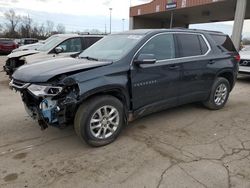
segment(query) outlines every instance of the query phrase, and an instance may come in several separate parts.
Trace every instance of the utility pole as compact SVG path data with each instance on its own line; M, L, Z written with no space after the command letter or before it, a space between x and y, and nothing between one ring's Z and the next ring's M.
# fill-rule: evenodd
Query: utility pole
M109 7L110 13L110 35L112 31L112 10L114 9L110 8Z
M28 29L28 33L30 39L31 37L31 19L28 13L28 25L29 23Z
M170 21L170 30L173 26L173 15L174 17L173 11L171 11L171 15L169 16L171 16Z
M242 35L243 25L245 17L246 8L247 4L247 0L237 0L237 2L236 6L234 22L232 36L232 40L237 50L241 49L240 48L241 37Z
M123 17L122 22L122 31L124 31L124 25L125 19Z

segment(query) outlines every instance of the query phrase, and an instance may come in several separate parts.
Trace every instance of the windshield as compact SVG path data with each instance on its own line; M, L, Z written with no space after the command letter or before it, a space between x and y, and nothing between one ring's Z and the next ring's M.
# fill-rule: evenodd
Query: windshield
M56 37L59 37L55 35L53 35L51 36L45 40L43 41L42 42L42 43L46 43L51 41L52 40Z
M44 51L43 52L50 50L50 49L55 47L61 40L62 42L62 38L60 37L54 37L50 40L47 41L49 42L47 42L36 50L40 51Z
M120 59L130 51L140 40L143 36L141 35L126 35L122 34L124 35L110 35L103 38L80 54L79 58L90 58L100 60L104 60L113 61L118 60Z

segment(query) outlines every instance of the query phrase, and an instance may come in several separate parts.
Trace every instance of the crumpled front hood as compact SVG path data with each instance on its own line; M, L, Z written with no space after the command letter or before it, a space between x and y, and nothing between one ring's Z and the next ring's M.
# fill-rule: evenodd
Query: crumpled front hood
M27 50L23 51L17 51L12 53L7 56L9 58L15 58L29 55L39 53L39 51L35 50Z
M86 59L68 58L63 58L59 59L55 59L41 62L22 66L14 72L13 77L15 79L24 82L34 83L37 82L45 82L57 75L68 73L76 71L80 71L86 69L112 64L112 62L108 62L92 61Z
M43 62L51 59L51 60L56 57L56 55L46 54L48 53L40 52L42 53L33 54L26 57L25 58L25 62L28 64L40 62ZM61 58L63 57L58 57Z
M38 42L36 43L24 45L19 47L18 50L20 48L22 50L33 50L37 49L37 48L42 46L44 44L42 43Z

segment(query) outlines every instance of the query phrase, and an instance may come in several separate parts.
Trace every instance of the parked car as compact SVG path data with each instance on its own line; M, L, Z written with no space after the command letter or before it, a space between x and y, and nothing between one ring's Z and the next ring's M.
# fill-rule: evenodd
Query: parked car
M46 61L35 64L26 65L18 69L14 74L10 86L20 92L25 106L30 116L37 120L42 129L52 126L60 128L73 123L78 136L93 146L102 146L110 143L116 139L126 123L142 116L168 108L192 102L201 101L208 109L217 110L223 108L234 86L237 75L239 56L228 36L221 33L199 30L178 29L134 30L123 33L108 35L80 54L79 58L64 58Z
M241 60L239 64L240 65L239 68L239 73L242 74L250 74L250 46L245 46L240 52Z
M35 38L22 38L20 41L20 45L19 43L20 46L25 45L37 43L39 40Z
M102 35L87 35L67 34L62 34L54 37L36 50L32 50L20 51L9 54L5 64L4 69L7 74L11 76L16 69L26 63L34 63L43 60L45 60L53 58L66 57L73 56L73 57L78 55L84 50L103 37Z
M18 48L18 44L14 41L16 40L4 38L0 38L0 54L8 54L14 49Z

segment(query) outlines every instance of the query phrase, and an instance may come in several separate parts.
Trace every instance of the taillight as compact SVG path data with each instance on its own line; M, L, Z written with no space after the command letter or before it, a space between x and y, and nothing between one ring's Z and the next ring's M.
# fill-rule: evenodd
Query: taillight
M13 46L14 49L17 48L17 44L14 43Z
M235 56L234 57L237 62L240 62L240 55L237 55Z

